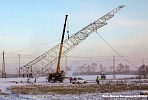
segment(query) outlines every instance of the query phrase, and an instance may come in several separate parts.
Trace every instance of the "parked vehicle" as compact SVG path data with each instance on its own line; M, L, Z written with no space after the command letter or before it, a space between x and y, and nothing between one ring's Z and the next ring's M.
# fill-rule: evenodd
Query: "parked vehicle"
M85 84L86 82L87 81L81 78L75 78L72 80L72 84Z
M101 74L101 80L106 80L106 75L105 74Z

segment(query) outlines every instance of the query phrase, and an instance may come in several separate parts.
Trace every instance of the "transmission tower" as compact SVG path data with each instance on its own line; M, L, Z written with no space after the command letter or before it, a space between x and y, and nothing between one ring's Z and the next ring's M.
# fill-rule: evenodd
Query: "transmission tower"
M125 7L126 6L122 5L120 6L103 16L97 20L91 23L76 33L70 36L69 38L64 40L63 45L62 57L66 56L69 52L70 51L73 49L89 36L90 34L96 31L100 28L106 25L107 24L106 22L112 18L120 9ZM32 76L36 78L36 79L40 77L40 75L41 75L46 72L50 70L50 68L53 68L53 66L56 62L57 64L58 59L58 55L60 46L60 44L57 45L41 55L27 64L22 67L23 68L25 68L27 72L28 73Z

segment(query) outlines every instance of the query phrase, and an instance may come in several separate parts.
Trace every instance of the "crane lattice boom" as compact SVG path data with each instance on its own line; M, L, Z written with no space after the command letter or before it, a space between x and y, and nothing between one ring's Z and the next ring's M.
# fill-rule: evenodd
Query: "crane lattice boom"
M93 32L105 25L107 24L106 22L114 16L116 12L117 13L121 8L124 8L124 5L122 5L120 6L108 13L92 23L91 23L76 33L70 36L69 39L64 40L63 44L62 57L63 57L67 54L74 48L78 45L84 40ZM41 55L24 66L21 68L25 68L27 72L28 73L30 73L34 76L32 77L38 78L45 72L49 70L56 62L57 64L58 58L58 54L60 46L60 44L57 45Z

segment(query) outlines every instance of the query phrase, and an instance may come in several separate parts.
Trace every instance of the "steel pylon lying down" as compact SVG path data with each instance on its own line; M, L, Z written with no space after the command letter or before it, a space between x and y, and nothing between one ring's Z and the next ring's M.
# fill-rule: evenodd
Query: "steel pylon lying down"
M84 40L92 33L96 31L100 28L107 24L106 22L114 16L120 9L125 7L126 6L122 5L120 6L103 16L97 20L91 23L76 33L70 36L69 39L65 39L63 45L62 57L63 57L67 54L74 48L78 45ZM25 69L29 75L33 76L36 79L38 79L40 76L41 75L47 71L49 71L51 67L53 67L54 64L57 63L58 59L58 55L60 46L60 44L57 45L41 55L27 64L22 67L24 69L25 67Z

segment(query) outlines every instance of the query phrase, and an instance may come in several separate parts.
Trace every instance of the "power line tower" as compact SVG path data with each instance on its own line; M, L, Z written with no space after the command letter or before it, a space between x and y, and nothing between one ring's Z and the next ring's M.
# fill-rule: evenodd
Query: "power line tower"
M86 26L76 33L72 35L68 38L63 41L63 46L61 54L61 58L65 56L73 49L78 45L84 40L88 37L94 32L95 32L100 28L106 25L108 20L109 20L121 9L125 7L124 5L121 5L110 12L104 15L100 18ZM31 73L35 79L37 79L44 73L48 72L51 68L55 64L58 62L58 56L57 56L59 53L60 44L59 44L55 46L49 50L38 57L31 61L27 64L22 67L22 68L26 69L27 73Z
M4 51L3 52L3 57L2 70L2 78L6 78L5 66L5 62Z

